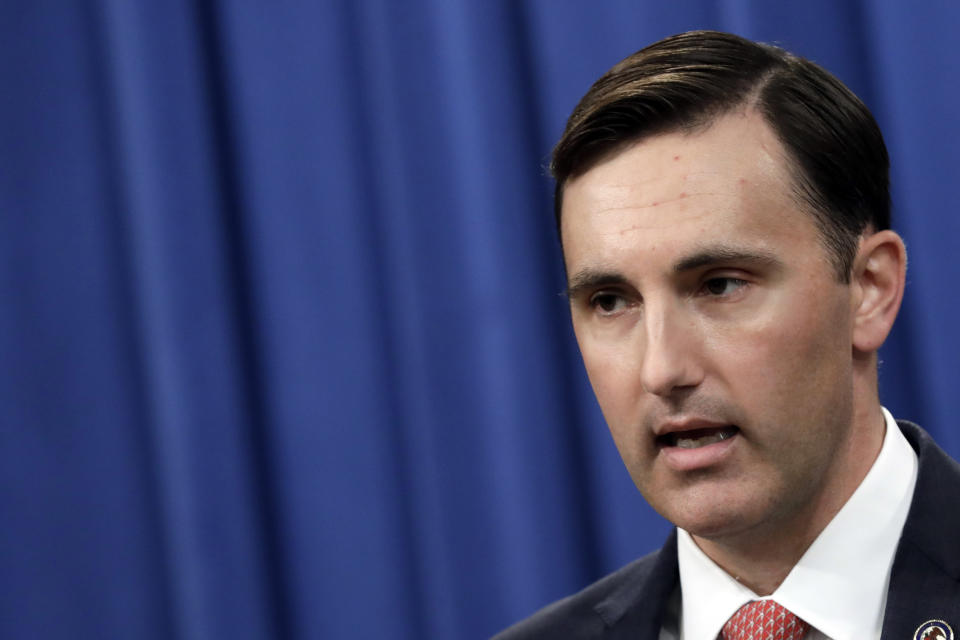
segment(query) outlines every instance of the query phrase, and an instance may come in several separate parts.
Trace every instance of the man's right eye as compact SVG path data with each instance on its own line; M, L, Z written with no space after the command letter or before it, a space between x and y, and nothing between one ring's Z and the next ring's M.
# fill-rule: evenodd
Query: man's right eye
M610 315L623 310L626 306L626 302L623 297L618 294L611 292L598 292L591 297L590 302L591 307L595 309L603 315Z

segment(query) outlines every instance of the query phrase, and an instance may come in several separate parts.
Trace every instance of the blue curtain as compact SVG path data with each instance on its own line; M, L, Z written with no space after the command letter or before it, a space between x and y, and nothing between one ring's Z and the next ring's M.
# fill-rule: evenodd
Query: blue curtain
M606 431L572 340L544 164L570 109L595 78L617 60L660 37L692 28L716 28L779 44L824 64L860 93L881 122L893 157L895 226L906 237L911 260L906 305L882 357L882 396L895 415L918 420L956 457L960 444L951 398L960 383L956 187L960 179L959 5L951 1L906 4L897 0L561 2L550 0L171 1L166 2L10 0L0 8L0 634L5 638L399 638L481 638L660 544L668 528L635 492Z

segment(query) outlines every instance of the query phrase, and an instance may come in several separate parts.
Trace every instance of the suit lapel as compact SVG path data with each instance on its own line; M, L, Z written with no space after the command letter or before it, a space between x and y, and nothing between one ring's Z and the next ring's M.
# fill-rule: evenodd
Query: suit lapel
M924 431L912 423L900 422L901 429L918 454L919 470L913 501L894 560L881 640L913 640L917 628L929 620L943 620L960 633L960 546L956 533L960 531L960 466L942 451Z
M638 579L624 581L603 600L594 607L594 611L602 618L605 624L604 640L657 640L659 635L668 601L679 581L676 532L674 529L660 550L655 563L649 572Z

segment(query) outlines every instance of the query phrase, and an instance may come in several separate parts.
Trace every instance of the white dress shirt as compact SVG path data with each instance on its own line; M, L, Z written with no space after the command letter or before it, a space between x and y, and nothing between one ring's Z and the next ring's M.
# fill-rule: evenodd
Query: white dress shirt
M666 614L659 640L716 640L725 622L744 604L752 600L772 598L811 625L807 640L859 640L880 638L893 559L912 498L918 467L916 455L887 410L883 409L886 428L880 453L862 483L808 549L774 593L762 598L738 582L707 557L685 530L678 529L678 553L681 593L675 593Z

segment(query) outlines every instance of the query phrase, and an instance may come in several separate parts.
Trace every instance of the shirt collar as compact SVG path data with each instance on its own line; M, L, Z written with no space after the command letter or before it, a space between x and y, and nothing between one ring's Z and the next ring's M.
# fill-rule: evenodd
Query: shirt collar
M886 430L880 453L859 487L813 543L777 590L769 596L830 638L843 639L880 636L892 562L910 504L917 475L917 457L888 411L883 409ZM731 577L703 553L686 530L678 529L678 557L682 595L680 640L716 640L725 621L743 604L761 598Z

